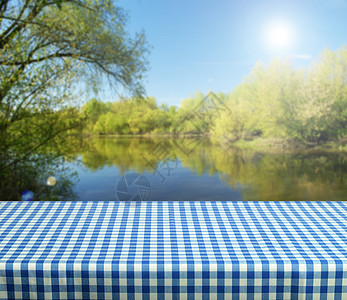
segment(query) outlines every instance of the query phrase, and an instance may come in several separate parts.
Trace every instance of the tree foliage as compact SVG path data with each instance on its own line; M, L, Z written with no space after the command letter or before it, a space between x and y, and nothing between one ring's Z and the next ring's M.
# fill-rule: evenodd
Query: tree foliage
M345 47L335 52L330 51L326 49L321 55L321 59L319 63L315 63L302 75L300 79L293 88L293 95L291 99L283 99L282 103L284 110L283 123L286 127L288 135L295 137L308 144L313 144L322 143L339 138L346 134L347 118L347 91L346 87L347 81L347 48Z
M93 107L89 120L91 127L86 127L84 132L88 134L135 134L158 133L165 133L169 131L175 114L175 108L171 107L166 111L158 108L155 99L151 97L142 98L138 97L124 99L107 105L102 102L93 99L86 103L82 108L82 112L87 113ZM96 116L97 120L94 119Z
M346 135L347 115L347 47L342 47L336 51L324 50L320 57L319 61L314 62L308 69L294 70L287 61L274 60L267 66L257 64L245 82L240 85L230 94L230 98L227 102L230 112L224 112L221 117L217 119L212 131L215 135L228 140L236 140L260 134L266 137L294 138L307 145L317 145L342 138Z
M8 183L7 179L22 160L30 160L44 144L66 140L66 134L79 127L84 119L78 110L73 108L76 104L84 82L86 86L97 87L99 82L107 79L115 88L124 87L133 94L143 94L142 77L147 65L146 56L148 52L144 34L140 33L132 37L126 32L127 14L119 7L115 6L111 0L57 0L53 1L43 0L0 0L0 134L1 144L0 148L1 188ZM17 179L11 179L13 183Z
M107 104L93 100L83 106L82 111L92 111L90 120L94 125L91 129L87 126L88 133L101 134L140 134L163 133L185 135L203 134L212 136L216 140L231 143L242 139L248 140L260 135L266 138L280 138L289 140L294 139L300 143L312 146L340 139L346 135L347 115L347 50L345 46L336 51L324 50L319 59L306 69L294 69L288 60L275 59L267 65L260 63L256 64L246 80L238 86L230 93L209 94L205 95L199 92L182 101L178 109L164 104L157 106L156 101L153 97L142 98L136 97L117 101L112 104Z

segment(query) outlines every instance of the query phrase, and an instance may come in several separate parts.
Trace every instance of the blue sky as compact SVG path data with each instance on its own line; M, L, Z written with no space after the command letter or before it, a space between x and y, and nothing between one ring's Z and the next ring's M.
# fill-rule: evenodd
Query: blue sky
M289 57L295 67L306 66L311 62L312 58L316 58L324 47L334 50L347 43L347 0L293 0L289 1L235 0L195 0L120 0L117 4L127 10L130 18L128 28L130 32L145 31L149 42L152 48L149 58L150 68L145 81L147 95L155 97L159 103L165 102L171 105L178 105L182 99L186 98L198 91L205 93L210 90L225 92L229 92L243 80L257 61L269 62L274 57ZM269 28L275 27L281 23L286 24L292 34L291 40L285 47L271 47L268 40ZM106 100L117 100L116 94L113 99Z

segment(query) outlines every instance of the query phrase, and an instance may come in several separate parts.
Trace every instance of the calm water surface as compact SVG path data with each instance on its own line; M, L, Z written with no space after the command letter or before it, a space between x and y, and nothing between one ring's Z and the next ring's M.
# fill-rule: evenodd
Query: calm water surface
M78 173L79 181L74 188L78 200L119 200L123 201L150 200L154 201L159 200L266 200L347 200L346 161L346 153L275 153L267 153L232 148L226 149L213 144L206 138L197 139L143 138L100 138L89 140L87 149L81 150L76 161L70 165Z

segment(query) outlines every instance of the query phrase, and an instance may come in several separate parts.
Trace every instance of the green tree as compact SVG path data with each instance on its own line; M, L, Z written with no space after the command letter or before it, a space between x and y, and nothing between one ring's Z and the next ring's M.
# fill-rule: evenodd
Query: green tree
M271 61L267 67L261 63L256 64L247 79L250 91L248 98L250 99L249 104L253 111L250 117L257 119L257 127L265 137L286 137L286 128L282 121L285 110L282 104L283 101L292 99L297 85L298 79L297 74L292 68L289 61L281 61L279 58Z
M182 100L179 108L177 112L175 120L173 123L173 128L177 133L184 134L207 134L209 130L209 125L212 120L211 115L213 114L207 113L208 109L204 103L205 95L199 92L187 99Z
M123 10L108 0L59 0L54 1L40 0L27 1L23 0L16 1L4 0L0 2L0 138L2 142L0 147L1 189L8 183L7 179L14 174L13 169L17 168L19 161L29 159L44 145L64 136L68 130L80 126L81 120L79 113L75 110L66 111L66 107L72 105L81 91L81 82L85 82L90 86L97 87L102 78L106 77L114 87L121 85L135 95L143 92L142 79L143 73L146 69L146 61L147 47L144 34L137 34L134 38L128 35L126 28L127 17ZM58 118L60 110L65 118Z
M292 98L283 99L282 103L284 107L283 124L285 124L288 135L297 138L307 145L315 145L338 139L346 135L347 115L347 90L346 86L347 70L347 49L344 47L336 51L324 50L319 61L314 63L302 76L300 82L296 84Z
M212 128L211 133L216 136L217 136L224 141L230 142L234 142L238 140L243 138L245 133L245 124L249 116L246 110L241 106L237 106L233 105L229 111L225 111L221 112L220 117L216 121L215 125Z
M211 125L211 132L212 136L222 140L224 142L233 142L261 133L259 122L259 112L256 111L256 106L252 93L252 84L244 83L234 89L232 93L218 96L226 105L226 109L223 109Z
M82 116L86 117L86 126L84 131L88 132L86 133L91 133L95 124L97 121L100 115L104 114L108 111L110 110L111 104L109 103L107 104L103 102L99 101L95 99L92 99L89 101L84 105L83 106L81 110Z

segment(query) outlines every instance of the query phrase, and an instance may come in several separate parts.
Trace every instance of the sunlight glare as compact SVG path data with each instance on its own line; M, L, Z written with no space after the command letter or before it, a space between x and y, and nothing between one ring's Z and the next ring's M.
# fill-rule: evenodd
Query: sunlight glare
M265 37L267 46L272 50L277 50L286 49L292 45L294 37L294 33L292 28L289 23L281 22L274 22L270 24L269 24L267 28L265 33L266 35Z

